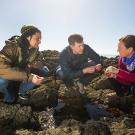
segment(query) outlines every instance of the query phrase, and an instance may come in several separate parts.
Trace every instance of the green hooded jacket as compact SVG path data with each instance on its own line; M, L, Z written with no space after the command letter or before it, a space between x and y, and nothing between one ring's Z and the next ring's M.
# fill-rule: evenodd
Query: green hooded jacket
M32 62L34 62L39 53L38 48L27 49L26 52L28 51L29 52L26 56L28 57L23 58L23 57L25 54L22 55L22 53L26 53L22 50L25 49L19 45L18 38L20 37L15 37L9 40L5 41L6 44L0 52L0 78L7 79L7 80L22 81L31 81L32 77L32 75L28 69L30 69L27 67L30 67Z

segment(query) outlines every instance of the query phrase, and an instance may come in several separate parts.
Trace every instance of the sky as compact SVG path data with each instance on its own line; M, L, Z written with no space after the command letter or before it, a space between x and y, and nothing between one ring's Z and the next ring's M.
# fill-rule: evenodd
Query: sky
M60 51L69 44L67 40L69 35L76 33L80 34L84 37L84 42L93 48L96 52L100 54L115 55L117 54L117 46L119 38L125 35L130 34L135 34L135 0L21 0L1 0L0 3L0 50L5 45L4 41L14 35L20 35L20 30L23 25L31 24L39 28L42 32L42 40L40 46L40 50L47 50L47 49Z

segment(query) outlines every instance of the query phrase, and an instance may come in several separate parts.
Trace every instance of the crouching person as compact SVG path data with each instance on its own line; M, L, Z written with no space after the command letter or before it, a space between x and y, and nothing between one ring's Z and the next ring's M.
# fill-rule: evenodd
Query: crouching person
M38 48L41 41L41 31L37 28L34 26L28 25L27 27L26 25L21 28L21 36L14 36L9 39L10 40L5 41L6 44L0 52L0 93L1 91L4 95L4 102L9 103L14 103L17 95L17 92L16 85L19 85L19 94L20 98L25 99L29 98L28 97L26 94L27 90L31 90L32 89L36 86L41 84L44 80L44 77L34 74L32 74L31 65L31 64L36 58L38 54Z
M83 86L88 84L91 81L93 73L97 72L101 70L101 65L100 56L91 48L88 45L84 44L82 35L76 34L72 34L74 35L70 35L68 39L69 45L61 52L59 60L60 65L58 67L56 71L56 73L59 79L63 80L67 87L67 88L73 85L74 80L77 79L78 79L77 84L79 88L80 93L84 94L85 93L84 88Z
M106 69L105 73L108 77L111 83L114 88L115 91L118 96L122 96L132 94L130 95L135 95L135 36L133 35L128 35L124 37L122 37L119 41L118 47L119 57L118 64L118 68L111 66ZM113 96L116 93L112 93Z

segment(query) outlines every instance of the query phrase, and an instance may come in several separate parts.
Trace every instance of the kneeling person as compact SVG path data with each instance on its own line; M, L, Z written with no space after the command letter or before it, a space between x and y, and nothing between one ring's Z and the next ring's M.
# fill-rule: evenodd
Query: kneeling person
M44 81L44 77L33 74L32 73L33 68L31 67L31 63L36 60L38 53L38 48L41 41L41 31L37 28L35 26L27 25L26 25L21 28L21 36L14 36L5 42L6 44L0 52L0 93L1 91L4 95L4 102L11 103L13 103L14 102L17 95L17 86L19 83L19 89L20 97L24 99L26 99L26 91L32 89L37 85L39 85Z
M119 39L118 49L117 50L119 53L118 64L118 68L111 66L108 67L105 72L106 75L109 79L116 93L112 93L111 95L113 94L117 94L118 96L135 95L135 35L127 35Z
M79 88L80 93L84 94L83 86L88 84L91 80L92 78L92 74L101 70L101 60L99 55L90 47L83 42L83 38L81 35L77 34L72 34L74 35L70 35L68 39L69 45L61 52L59 60L60 66L57 67L56 73L60 79L64 81L67 87L73 85L73 81L76 79L78 79L77 83Z

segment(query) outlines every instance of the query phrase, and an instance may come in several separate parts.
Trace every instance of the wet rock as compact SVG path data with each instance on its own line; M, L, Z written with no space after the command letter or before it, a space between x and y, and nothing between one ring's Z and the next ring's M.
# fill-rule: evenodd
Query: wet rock
M43 111L39 113L38 119L41 126L41 128L42 130L53 129L55 128L55 124L54 113L54 109L52 108L47 108L46 111Z
M123 122L121 122L123 127L126 128L135 128L135 120L134 120L131 118L126 118L126 117L121 121Z
M117 67L118 60L118 56L114 58L113 57L109 58L105 57L101 57L101 58L103 62L103 69L104 69L111 65L112 66Z
M0 109L1 107L0 112L0 118L14 119L12 118L14 118L17 111L19 110L20 106L19 104L15 105L8 105L1 102L0 103Z
M17 111L14 119L15 119L15 124L17 125L21 125L28 124L28 123L32 116L32 110L30 106L25 106L23 107L19 107L21 108Z
M48 51L42 51L39 55L37 61L33 65L40 68L46 65L50 70L49 77L46 77L45 83L39 87L29 92L30 98L26 101L19 101L20 105L18 104L9 106L4 104L0 101L0 132L3 135L17 134L18 135L97 135L134 135L135 131L134 123L135 117L133 114L133 107L135 103L135 98L131 96L125 98L121 97L110 97L108 98L107 94L113 92L113 88L110 84L108 80L104 75L104 71L107 67L111 65L117 67L117 58L108 58L102 57L103 63L103 71L97 74L92 78L94 78L85 88L86 93L83 95L80 94L78 89L75 87L71 90L66 90L63 81L57 80L55 81L53 76L56 68L58 64L58 60L59 52L47 50ZM46 107L50 106L56 106L57 102L57 99L61 99L64 105L60 111L55 112L54 116L56 124L56 129L50 129L42 131L42 129L38 117L42 112L46 111ZM93 121L89 120L86 124L86 122L89 118L84 106L87 102L99 104L107 107L107 111L108 111L114 115L110 118L104 117L98 121ZM127 110L129 111L124 111L124 109Z
M81 124L81 122L74 119L70 119L66 120L63 120L60 126L61 128L64 127L70 127L74 129L79 129L79 128Z
M38 133L33 131L26 130L20 129L22 130L16 130L15 134L18 135L38 135Z
M116 107L121 109L126 112L131 112L132 108L132 106L135 102L135 100L134 96L128 96L120 97L116 95L115 95L111 97L109 97L108 101L108 105L112 107Z
M103 89L97 90L90 86L88 86L88 88L86 90L87 96L90 100L92 102L96 102L106 104L108 104L108 98L107 94L112 93L110 92L114 92L112 90L108 89Z
M44 66L45 65L49 68L50 72L50 76L51 75L55 72L55 70L58 65L58 60L59 52L54 50L55 51L49 50L44 50L46 51L41 51L37 59L33 64L34 67L38 67L39 68Z
M69 120L67 120L63 121L60 127L54 129L50 129L43 131L37 131L37 132L25 130L17 130L16 133L18 135L81 135L81 133L79 127L80 126L79 123L81 123L75 120L71 119Z
M13 135L15 131L15 125L13 124L13 120L12 119L0 118L0 134L3 135Z
M127 135L135 135L135 128L133 129L128 129L127 131Z
M48 87L48 86L44 84L45 85L41 85L39 88L29 91L29 99L24 101L25 100L19 100L18 102L25 105L29 105L35 108L41 109L42 110L46 109L46 107L50 106L48 107L56 106L57 104L58 94L57 90L51 87Z
M60 89L59 90L59 98L62 99L65 104L64 109L63 107L63 112L64 114L69 116L70 117L68 118L72 118L72 115L74 119L75 118L80 119L80 116L85 115L83 114L87 112L85 110L84 107L84 101L85 103L84 99L86 99L85 95L82 96L78 90L79 89L74 88L67 90L66 91L65 85L61 85ZM71 117L70 116L71 114Z
M134 135L135 131L134 133L135 130L134 125L135 123L133 119L128 117L123 117L115 119L115 122L112 122L110 127L112 135L132 135L133 134Z
M110 117L113 115L109 112L108 112L105 106L99 104L89 103L85 105L85 107L88 113L91 120L99 120L101 118L106 117Z
M58 103L56 107L54 107L54 110L57 112L59 112L64 108L65 104L63 101L64 100L58 99Z
M114 135L127 135L127 129L121 127L121 125L117 122L113 122L111 128L111 134Z
M0 109L1 107L0 112L0 119L7 120L11 120L13 123L12 122L13 126L26 126L24 125L28 123L30 118L31 118L31 114L32 112L31 107L27 106L25 106L21 107L19 104L13 105L7 105L3 103L0 103Z
M88 121L85 126L84 128L83 135L111 135L110 129L109 128L106 124L99 121Z
M111 113L113 117L119 117L123 115L124 113L119 109L115 107L110 108L106 109Z
M56 128L55 130L53 129L47 130L46 135L80 135L80 131L78 130L71 130L73 129L68 127L66 128ZM42 135L42 134L41 133L41 135Z
M101 89L112 89L113 90L114 89L109 80L105 75L100 75L102 76L97 77L91 82L91 86L96 89L98 90Z

